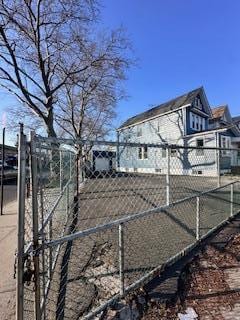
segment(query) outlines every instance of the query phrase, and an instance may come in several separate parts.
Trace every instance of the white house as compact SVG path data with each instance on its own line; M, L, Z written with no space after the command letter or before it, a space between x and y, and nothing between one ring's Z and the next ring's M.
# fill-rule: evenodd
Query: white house
M118 129L118 140L121 142L183 146L183 148L171 148L170 155L170 166L173 174L194 174L209 175L213 176L217 175L219 166L220 165L222 173L231 170L231 167L237 165L239 160L239 154L236 152L221 151L220 156L220 164L216 150L201 150L202 147L208 148L214 148L218 147L227 148L239 148L240 130L231 117L228 107L226 106L211 109L203 87L201 87L146 111L126 120ZM118 153L118 169L121 171L128 171L166 173L167 165L166 149L162 147L151 147L146 145L141 147L121 146ZM199 149L192 149L189 147L199 147Z

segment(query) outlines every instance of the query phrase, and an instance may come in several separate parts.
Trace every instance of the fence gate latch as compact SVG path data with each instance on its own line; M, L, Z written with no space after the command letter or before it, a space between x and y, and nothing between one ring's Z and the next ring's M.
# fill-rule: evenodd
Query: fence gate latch
M24 265L23 282L24 284L25 282L27 286L29 286L31 282L33 277L34 271L32 268L32 266L31 259L29 255L28 254L25 258Z

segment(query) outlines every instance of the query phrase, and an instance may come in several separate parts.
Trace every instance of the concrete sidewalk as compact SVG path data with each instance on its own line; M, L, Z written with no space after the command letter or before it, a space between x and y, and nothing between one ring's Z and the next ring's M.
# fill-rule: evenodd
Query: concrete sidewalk
M3 216L0 216L0 320L8 320L15 319L15 289L16 283L13 277L14 271L14 266L15 252L17 245L17 207L16 194L16 186L12 186L12 190L7 190L8 192L4 206L4 212Z

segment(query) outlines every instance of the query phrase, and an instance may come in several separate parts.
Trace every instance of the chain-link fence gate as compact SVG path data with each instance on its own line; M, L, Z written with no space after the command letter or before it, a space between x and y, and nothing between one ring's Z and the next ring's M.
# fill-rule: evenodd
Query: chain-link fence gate
M224 221L238 213L240 209L240 184L237 178L221 175L221 164L227 156L233 158L236 150L222 150L214 148L206 148L97 141L83 141L76 143L71 140L43 138L32 134L28 143L22 131L19 137L19 169L18 188L19 204L17 284L17 307L18 319L89 319L103 310L108 305L143 284L160 270L165 264L170 262L189 249Z

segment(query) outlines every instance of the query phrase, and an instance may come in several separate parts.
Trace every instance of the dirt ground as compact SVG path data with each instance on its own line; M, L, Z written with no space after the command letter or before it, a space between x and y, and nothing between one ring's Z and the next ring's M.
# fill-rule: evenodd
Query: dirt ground
M240 320L240 235L237 235L228 243L224 249L220 250L216 247L209 245L205 251L196 258L186 271L181 288L179 298L175 304L170 306L160 305L155 305L150 308L143 318L145 320L153 320L157 319L166 320L175 320L180 319L179 313L184 314L188 307L193 309L199 317L188 319L207 320Z
M14 277L13 279L14 269L14 256L16 248L17 220L17 212L16 189L16 185L6 185L4 194L4 199L5 199L3 211L3 216L0 216L0 320L8 320L15 319L15 287L16 285Z

